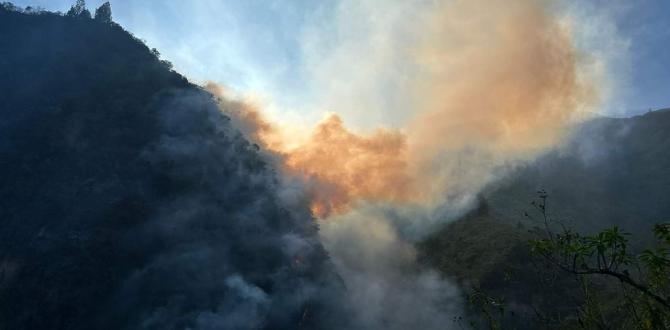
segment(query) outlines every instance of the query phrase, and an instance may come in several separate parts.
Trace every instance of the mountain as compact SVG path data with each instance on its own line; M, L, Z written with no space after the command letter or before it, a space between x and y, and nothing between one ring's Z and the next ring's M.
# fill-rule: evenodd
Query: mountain
M326 328L343 326L346 317L335 302L344 291L320 242L305 198L284 188L264 153L238 133L212 96L177 73L151 49L116 24L79 15L64 16L45 12L22 13L5 4L0 6L0 206L0 329L240 329Z
M630 118L600 118L589 121L576 130L565 145L550 152L532 163L520 168L510 176L490 187L484 194L493 214L504 221L514 224L522 218L523 211L528 211L528 204L538 189L545 189L549 195L549 210L555 218L575 229L590 232L614 225L637 235L649 234L652 224L667 220L670 216L670 203L666 202L670 190L670 156L670 109L665 109Z
M508 310L513 314L504 317L506 328L527 329L544 328L561 318L576 322L580 304L584 303L585 299L576 278L545 262L540 257L532 255L529 242L538 236L532 233L543 226L539 213L530 203L537 198L538 189L548 193L547 210L557 231L562 226L583 233L593 233L615 225L630 233L631 246L638 252L653 245L651 230L654 223L667 222L670 217L670 170L670 108L630 118L595 118L576 128L563 145L549 152L530 163L517 168L504 178L488 187L481 194L479 207L469 214L447 225L418 244L422 261L467 288L474 288L494 298L504 300ZM618 288L618 283L594 277L593 282L596 294L605 302L605 310L613 324L623 325L625 320L613 321L622 316L613 304ZM481 306L473 306L471 313L481 316ZM578 327L577 323L568 323L567 328Z

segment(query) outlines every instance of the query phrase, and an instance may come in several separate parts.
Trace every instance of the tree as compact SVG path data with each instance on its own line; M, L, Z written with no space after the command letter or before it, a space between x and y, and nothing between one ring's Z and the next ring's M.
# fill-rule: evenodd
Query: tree
M559 269L581 278L593 276L615 279L620 282L623 293L630 311L630 318L636 320L639 328L648 329L670 327L670 223L656 224L652 230L658 241L655 249L648 249L637 255L632 253L629 244L629 234L622 231L616 226L602 231L594 235L582 235L562 226L562 231L558 233L552 231L552 220L547 211L547 192L538 191L539 199L531 204L539 211L544 228L542 238L531 241L533 252L537 253Z
M111 6L109 2L104 2L100 7L96 9L94 19L101 22L106 23L111 23L112 21L112 17Z
M0 5L0 9L6 10L9 11L20 11L20 8L14 5L13 3L9 2L1 2Z
M71 17L84 18L91 18L91 14L90 13L86 8L85 0L77 0L77 1L70 9L67 13L66 15Z

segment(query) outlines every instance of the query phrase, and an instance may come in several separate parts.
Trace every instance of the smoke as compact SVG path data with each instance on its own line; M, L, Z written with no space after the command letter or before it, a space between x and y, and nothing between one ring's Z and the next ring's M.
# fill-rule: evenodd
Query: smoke
M347 211L347 206L354 201L360 199L380 199L401 202L408 198L410 181L407 172L405 136L395 131L380 129L369 136L356 135L346 130L340 118L336 115L331 115L317 126L314 132L306 143L286 153L285 164L289 170L304 174L311 183L310 187L314 213L318 216L327 218L332 212L341 213Z
M318 237L304 198L284 198L284 188L253 145L248 142L231 126L207 93L189 90L166 93L155 101L159 113L160 137L146 148L142 156L151 166L162 170L157 177L161 197L154 201L149 219L139 227L130 231L127 238L142 237L143 243L137 243L137 250L142 252L147 261L124 280L112 305L125 306L129 314L139 318L142 327L153 328L178 327L204 329L226 329L292 327L320 321L325 328L330 320L325 311L337 308L338 286ZM232 102L225 105L232 111L243 104ZM145 301L131 297L152 297L161 301ZM166 248L151 250L157 244L166 244Z
M596 84L582 67L590 61L573 45L571 25L558 10L542 0L420 2L343 0L304 36L305 68L320 108L337 111L318 124L311 134L295 136L294 127L270 123L253 103L228 97L222 87L206 86L219 97L216 105L207 93L187 87L186 80L166 71L152 56L128 66L123 56L107 57L88 51L93 37L71 39L78 46L50 52L36 67L65 68L44 84L21 83L21 89L44 92L75 85L76 94L58 92L61 98L37 98L48 117L28 116L2 137L6 161L0 163L9 180L2 199L8 226L5 235L11 282L5 283L10 319L28 328L232 328L443 328L462 311L459 289L433 271L417 264L414 243L437 223L464 211L483 186L504 174L505 170L561 142L564 131L598 101ZM91 74L78 76L80 61L61 62L61 58L101 58L87 67ZM43 53L19 48L5 67L19 67L24 54ZM112 90L129 98L89 99L82 97ZM107 80L108 69L148 70ZM22 34L24 41L40 33Z
M470 198L505 168L530 159L547 149L561 143L569 126L587 117L599 100L597 86L600 78L589 69L593 59L577 50L572 38L575 23L548 2L539 0L523 0L507 4L483 1L455 1L408 6L400 3L384 4L384 14L377 15L377 7L343 1L339 6L334 19L339 38L339 46L310 41L306 48L323 46L330 52L313 54L321 63L312 73L314 85L320 87L325 100L324 107L333 107L344 116L352 116L352 107L372 109L363 113L388 110L388 116L402 120L400 129L378 127L369 133L348 129L341 115L332 114L317 125L310 136L286 142L291 128L272 125L253 108L240 112L240 126L269 149L283 155L285 170L304 176L310 183L314 212L322 218L334 213L344 213L361 200L434 205L447 201ZM403 109L388 105L383 98L398 99ZM348 28L371 33L368 40ZM388 86L375 90L359 86L361 81L367 86ZM358 96L361 90L377 96L371 98ZM348 24L354 18L362 18L364 23ZM358 77L362 70L368 77ZM346 99L343 104L332 99Z
M440 329L449 328L455 316L462 315L460 293L456 287L443 279L434 271L417 267L416 262L416 251L413 245L402 237L391 221L374 209L358 209L343 215L334 217L321 227L321 237L347 287L350 301L355 306L353 310L355 319L364 329Z
M402 109L389 106L388 116L403 118L403 136L393 138L407 145L400 148L397 142L382 150L376 149L359 151L349 158L372 160L367 164L358 160L355 174L349 166L330 167L326 179L346 190L349 181L327 179L368 175L378 171L378 156L388 151L397 159L392 163L404 165L395 171L380 194L348 194L370 200L398 201L398 199L443 202L442 196L464 196L475 193L490 180L490 173L500 166L528 159L560 142L568 126L584 118L598 99L595 77L580 75L589 58L576 49L571 38L571 27L547 1L525 0L511 3L480 1L455 1L408 6L402 4L386 5L379 19L374 8L345 2L340 7L341 22L348 22L353 17L368 17L372 35L369 40L356 34L357 41L345 41L341 48L329 49L333 55L319 53L324 64L315 74L318 80L327 78L327 83L321 83L329 100L341 98L347 100L344 104L334 102L332 106L352 106L358 91L343 92L342 81L354 81L352 88L357 88L360 80L353 79L362 70L371 76L363 79L365 85L393 87L374 92L393 99L402 97ZM309 173L322 171L321 164L331 158L330 154L319 152L323 134L313 134L313 141L288 152L295 159L310 159L293 165ZM358 108L384 109L386 102L370 102L367 97ZM343 57L353 62L351 73L341 67L328 67L329 62L345 66ZM380 146L389 140L384 136L374 135L360 139L374 139ZM328 149L350 149L336 146L338 141L330 139ZM326 123L314 130L320 132ZM355 35L352 30L342 35ZM339 176L331 173L339 169ZM341 139L346 144L352 140ZM348 162L334 161L340 165Z
M74 98L75 106L47 117L48 129L35 129L46 118L37 116L22 121L12 128L20 133L14 147L3 153L8 162L1 169L16 175L10 180L5 176L2 206L8 222L2 246L7 256L0 266L6 273L1 284L3 297L13 303L3 307L3 321L7 328L130 329L233 329L348 328L347 304L342 302L343 288L322 245L305 195L288 181L280 180L263 154L236 129L209 94L192 86L183 88L160 88L140 107L118 107L116 103L98 102L99 106L78 112ZM95 84L80 86L83 95L89 95L86 89ZM73 130L78 136L69 140L67 130ZM42 141L59 141L44 148ZM17 163L25 164L17 168L9 165Z
M475 0L419 3L341 1L333 16L307 33L304 47L312 84L323 101L320 107L338 111L318 123L310 135L289 143L281 141L291 129L270 124L255 110L240 113L240 122L259 143L274 152L283 173L301 182L311 202L313 213L320 218L322 240L347 288L358 322L365 328L441 328L459 313L460 295L456 288L430 270L417 265L413 243L437 224L464 212L470 207L481 189L514 167L562 143L571 126L583 120L600 101L598 86L600 77L592 69L593 59L576 47L573 39L577 22L566 18L568 14L548 1L528 0L497 2ZM325 31L335 31L335 41L321 39L320 35ZM378 125L372 130L365 128L371 120L387 124L390 128ZM346 128L344 121L353 117L356 129Z

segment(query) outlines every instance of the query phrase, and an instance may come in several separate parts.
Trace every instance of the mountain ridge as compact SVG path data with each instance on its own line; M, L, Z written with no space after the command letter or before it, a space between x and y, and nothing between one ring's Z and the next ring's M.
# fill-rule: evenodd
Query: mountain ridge
M573 320L568 319L567 328L580 327L576 322L578 308L586 300L575 278L548 264L541 258L531 253L530 241L537 238L537 232L543 232L540 213L531 204L537 197L537 190L548 192L547 211L553 222L549 224L558 232L563 227L584 234L593 234L614 225L632 234L629 238L633 253L639 253L642 249L655 247L651 231L653 224L667 221L670 213L667 197L670 192L670 156L670 109L662 109L629 118L597 118L585 123L573 133L566 144L550 151L536 160L516 169L507 177L488 186L481 194L478 208L451 223L417 243L421 261L429 267L434 267L444 276L457 282L468 291L474 290L504 301L506 310L510 312L501 319L506 328L529 329L547 326L551 320L573 315ZM617 301L618 284L595 278L592 284L605 303L604 311L614 324L626 324L613 302ZM470 314L481 316L480 306L471 306Z
M335 303L344 292L318 236L306 197L296 193L285 199L285 189L267 159L232 124L212 95L177 73L153 51L116 24L49 13L26 14L0 7L0 163L0 217L4 224L0 236L0 329L144 329L327 328L343 326L347 321L344 304Z

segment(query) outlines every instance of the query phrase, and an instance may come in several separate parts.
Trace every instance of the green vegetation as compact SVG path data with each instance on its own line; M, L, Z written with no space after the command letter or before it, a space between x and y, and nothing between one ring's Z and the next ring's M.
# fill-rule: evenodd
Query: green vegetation
M584 297L578 283L573 276L557 271L556 267L531 252L528 242L537 238L525 224L511 225L498 220L485 205L461 219L450 224L418 245L421 260L456 282L463 288L469 305L461 319L455 320L465 329L524 329L557 328L566 323L576 325L575 313L576 307L584 303ZM603 283L599 282L594 284L600 289L604 287Z
M560 270L576 276L583 284L586 296L588 297L588 276L600 276L619 281L623 286L620 290L624 298L619 304L619 310L626 314L618 314L626 328L649 329L663 329L670 328L670 259L670 223L654 224L653 232L658 241L654 249L646 249L637 255L631 253L629 241L630 234L622 232L616 225L593 235L582 235L564 227L560 233L553 233L550 227L551 220L547 208L547 195L545 191L539 191L537 200L532 203L542 216L545 232L537 234L543 238L531 240L532 251L559 268ZM590 312L590 307L599 302L588 299L580 314L580 324L592 326L596 328L610 328L614 326L607 323L599 310L595 313Z
M485 203L477 210L446 227L442 231L420 243L419 247L423 260L463 286L469 307L465 315L454 320L463 329L670 329L670 257L670 222L653 225L653 231L656 241L647 248L639 250L633 247L646 244L635 241L635 237L614 226L590 235L582 235L552 218L547 206L548 194L541 189L536 200L531 203L532 209L525 213L528 222L539 226L527 227L521 223L514 226L495 221Z
M614 276L599 274L577 274L563 270L555 261L562 261L560 252L579 248L581 253L595 252L585 265L598 270L597 250L611 243L617 252L615 258L611 257L613 251L606 249L607 265L640 284L663 299L668 300L667 288L661 285L667 278L667 244L663 243L665 224L655 225L670 216L670 204L666 201L670 193L670 129L670 108L631 118L599 118L584 124L560 148L548 152L532 163L520 166L482 192L480 207L475 211L447 225L418 244L422 260L462 286L469 297L476 296L461 323L468 329L473 321L477 328L490 328L484 308L499 321L502 329L572 329L577 328L652 329L666 326L660 320L652 321L663 309L661 303ZM541 195L551 194L551 215L546 224L541 205L548 210L547 201L540 198L529 204L539 187L548 187ZM553 252L548 259L540 253L543 246ZM551 237L562 244L569 240L572 244L552 245ZM504 315L497 312L498 302L503 304Z

